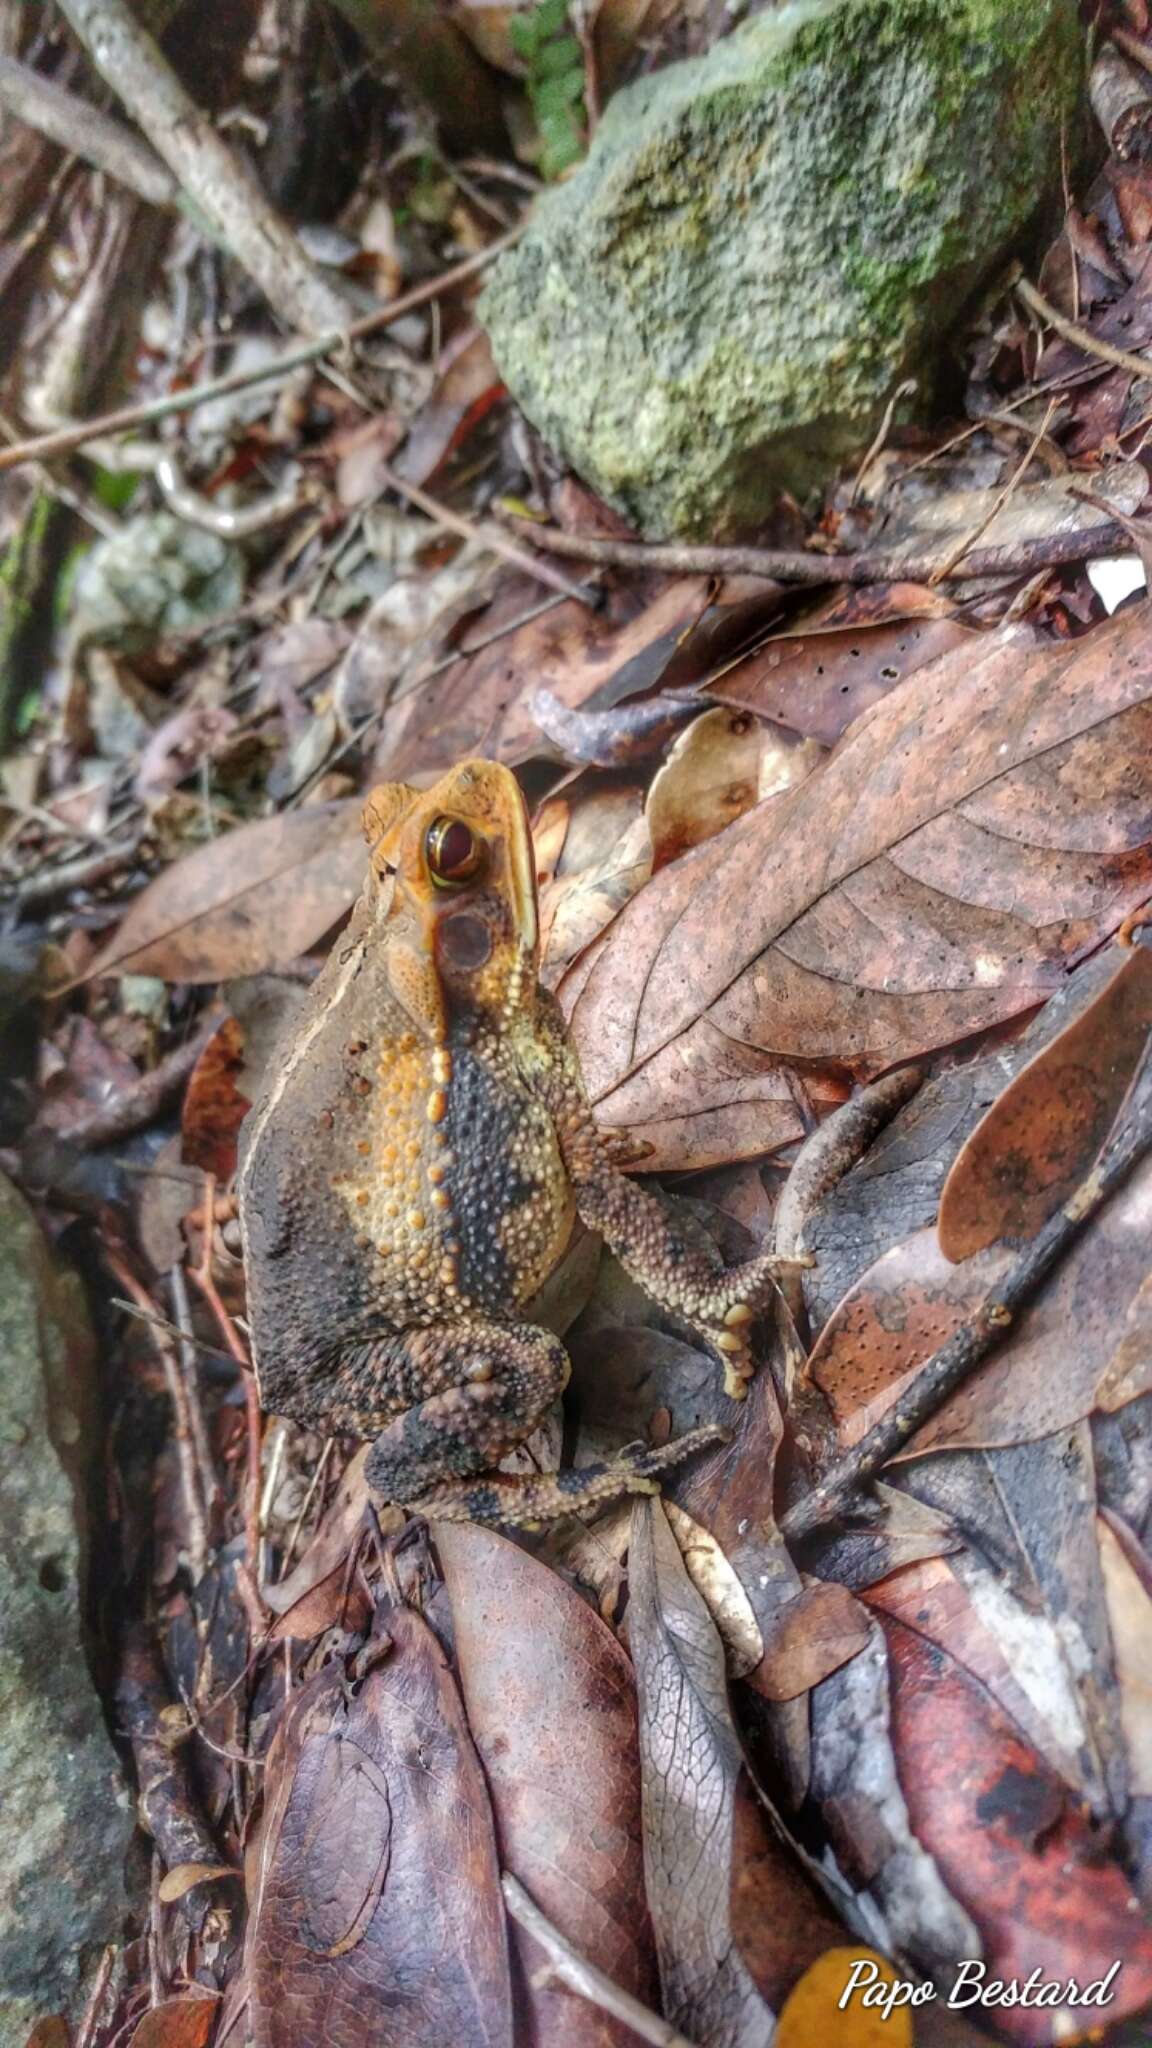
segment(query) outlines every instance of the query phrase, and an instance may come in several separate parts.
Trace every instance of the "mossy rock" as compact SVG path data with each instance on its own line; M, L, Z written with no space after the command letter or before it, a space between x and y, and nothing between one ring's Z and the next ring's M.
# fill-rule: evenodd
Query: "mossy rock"
M582 169L541 199L525 237L499 261L481 306L501 372L530 420L577 472L648 536L710 538L747 531L764 521L782 487L805 496L868 440L897 381L923 367L968 299L1059 190L1062 135L1074 141L1084 61L1075 0L796 0L755 18L700 58L673 65L612 100Z

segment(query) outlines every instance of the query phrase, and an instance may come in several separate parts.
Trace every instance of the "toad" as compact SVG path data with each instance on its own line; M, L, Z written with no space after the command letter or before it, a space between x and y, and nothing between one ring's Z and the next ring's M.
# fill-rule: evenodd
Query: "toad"
M536 875L527 809L514 777L504 766L476 759L456 767L427 792L396 784L377 788L365 805L366 887L244 1126L238 1189L256 1367L264 1406L309 1424L374 1439L366 1476L375 1495L442 1519L535 1524L623 1492L655 1491L660 1470L717 1438L717 1429L695 1430L659 1450L633 1445L610 1462L544 1475L503 1475L492 1468L540 1424L570 1375L564 1345L522 1313L563 1252L576 1212L655 1299L701 1335L723 1368L726 1393L741 1400L749 1377L748 1326L769 1295L780 1263L765 1255L728 1270L696 1219L624 1176L594 1122L557 1001L540 986Z

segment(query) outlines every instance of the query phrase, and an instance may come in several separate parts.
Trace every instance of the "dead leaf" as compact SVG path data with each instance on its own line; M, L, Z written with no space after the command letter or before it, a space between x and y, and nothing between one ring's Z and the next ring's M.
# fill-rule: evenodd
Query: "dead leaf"
M1110 2026L1139 2010L1152 1998L1152 1937L1118 1864L1107 1859L1082 1806L1024 1742L1019 1731L979 1684L943 1653L889 1616L884 1623L891 1654L893 1728L902 1784L918 1840L932 1853L951 1889L977 1922L982 1942L985 1980L1022 1981L1036 1968L1043 1980L1076 1980L1082 1988L1106 1977L1118 1961L1106 2014ZM997 2008L997 2028L1010 2040L1030 2044L1062 2042L1092 2017L1091 2011L1016 2008Z
M147 2012L131 2036L131 2048L206 2048L214 2030L220 2006L217 1997L206 1994L165 2000Z
M826 1950L808 1969L793 1990L780 2014L772 2048L811 2048L816 2041L835 2041L836 2048L913 2048L914 2030L909 2004L910 1984L902 2001L899 1994L900 1975L888 1959L868 1947L842 1947ZM873 2002L866 2006L862 2001L867 1992ZM850 1987L854 1987L846 2005L844 2001Z
M773 634L761 646L707 682L707 694L730 706L743 707L822 745L832 746L854 720L933 660L955 649L979 650L980 640L972 627L956 617L952 600L920 584L891 584L840 591Z
M705 1605L689 1579L660 1503L646 1500L633 1509L629 1629L640 1708L640 1749L644 1791L649 1905L656 1936L666 2016L692 2040L722 2040L731 2048L760 2048L771 2035L774 2016L731 1937L730 1906L733 1871L735 1794L742 1768L739 1744L729 1715L723 1648Z
M756 1690L771 1700L790 1700L806 1692L865 1648L870 1633L867 1615L846 1587L812 1579L790 1600L780 1603L765 1643L763 1658L754 1675Z
M23 2048L70 2048L71 2036L67 2020L61 2015L50 2015L35 2022Z
M212 760L237 729L240 720L224 706L190 705L165 720L147 742L139 756L132 790L140 803L150 807L165 798L203 762Z
M986 1113L953 1162L941 1198L937 1229L944 1257L958 1263L999 1240L1018 1242L1031 1238L1086 1174L1116 1115L1152 1025L1152 951L1139 947L1116 952L1114 973L1091 1002L1021 1070Z
M602 1120L652 1139L677 1118L758 1102L785 1062L839 1061L860 1077L1018 1014L1056 988L1069 960L1100 941L1152 887L1148 815L1152 770L1152 651L1148 606L1140 606L1069 646L1041 645L1018 627L985 637L978 652L944 656L859 720L826 763L797 790L757 808L659 874L616 918L585 971L561 986L592 1099ZM657 1141L654 1168L673 1163Z
M652 1934L645 1905L635 1691L630 1663L609 1629L562 1579L505 1538L476 1526L436 1524L434 1536L450 1598L461 1690L492 1798L503 1861L558 1929L589 1961L650 2008L659 2005ZM562 2040L566 2048L631 2048L631 2030L562 1990L532 1985L543 1957L517 1926L511 1941L519 1970L517 2010L531 2009L530 2040L541 2045Z
M1125 1315L1147 1278L1147 1215L1152 1192L1152 1164L1145 1162L1104 1208L1091 1229L1081 1235L1037 1299L1020 1316L1008 1337L919 1431L902 1457L948 1448L1021 1444L1069 1428L1093 1411L1097 1388L1125 1327ZM809 1374L828 1398L839 1426L841 1448L855 1442L885 1412L922 1365L972 1313L1013 1259L1008 1250L988 1250L955 1267L944 1259L932 1231L922 1231L875 1263L846 1298L825 1327L810 1357Z
M651 783L645 807L653 845L653 868L659 868L716 833L762 800L802 781L815 767L820 757L764 725L750 714L719 707L701 714L675 741Z
M345 914L362 884L365 861L357 802L299 808L234 830L194 851L164 870L131 904L125 918L86 971L85 980L116 973L152 974L176 982L210 982L282 966L313 946Z
M358 2048L365 2040L389 2048L512 2048L512 2019L499 1869L487 1790L445 1655L422 1617L400 1606L387 1613L387 1632L368 1645L350 1686L340 1665L328 1665L294 1694L269 1753L260 1848L248 1861L252 1894L248 1949L254 2048L298 2048L302 2041L323 2041L331 2048Z
M163 1904L170 1904L179 1901L198 1884L225 1878L243 1878L243 1872L229 1865L198 1863L185 1863L174 1866L168 1870L158 1886L158 1897Z
M1129 1791L1134 1798L1152 1796L1152 1594L1133 1566L1107 1520L1099 1516L1097 1528L1110 1631L1113 1643L1120 1694L1120 1710L1127 1754Z
M220 1184L229 1181L235 1169L239 1128L252 1103L240 1090L237 1083L245 1063L244 1030L234 1017L226 1017L203 1051L190 1076L181 1111L182 1158L186 1164L213 1174Z

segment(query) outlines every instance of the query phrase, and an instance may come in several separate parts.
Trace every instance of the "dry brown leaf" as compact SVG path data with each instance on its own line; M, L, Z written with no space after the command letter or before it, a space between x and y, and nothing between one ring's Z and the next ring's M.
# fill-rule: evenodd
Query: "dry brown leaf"
M728 705L743 707L828 747L835 743L850 723L932 660L954 649L979 650L979 640L972 628L956 618L950 599L919 584L894 584L842 590L793 622L708 684L708 694Z
M918 1456L930 1450L1013 1445L1038 1440L1071 1426L1093 1411L1097 1387L1124 1331L1128 1309L1147 1278L1147 1215L1152 1192L1152 1164L1145 1162L1104 1208L1091 1230L1081 1235L1040 1296L1021 1314L1009 1336L917 1433L904 1456ZM927 1359L970 1316L1013 1259L1010 1251L988 1250L955 1267L942 1257L933 1231L925 1229L876 1262L850 1292L825 1327L811 1355L809 1371L830 1402L840 1427L840 1446L856 1442L889 1407Z
M1152 1026L1152 951L1140 947L1116 952L1115 972L1096 997L1016 1075L977 1125L952 1164L942 1193L937 1229L944 1256L957 1263L997 1241L1031 1238L1084 1176L1110 1128Z
M818 1684L865 1647L871 1630L866 1612L846 1587L813 1579L792 1598L778 1605L772 1626L766 1633L763 1657L750 1680L764 1697L781 1701L796 1698Z
M773 731L750 714L719 706L700 715L675 741L650 786L645 807L652 841L654 870L664 866L690 848L711 837L762 800L802 781L819 764L819 750L810 750Z
M1120 1711L1127 1752L1129 1789L1133 1797L1152 1797L1152 1597L1106 1519L1097 1518L1097 1532L1110 1628L1120 1691Z
M121 924L88 968L85 979L112 974L149 974L175 982L212 982L284 965L317 943L348 909L363 880L365 860L357 802L304 807L242 827L204 845L166 868L132 903Z
M213 2033L219 2008L219 1999L207 1994L166 2000L147 2012L131 2036L131 2048L205 2048Z
M503 1861L549 1918L582 1955L650 2008L658 2002L652 1934L645 1905L635 1691L631 1666L615 1637L570 1586L507 1539L477 1526L434 1524L435 1540L451 1602L460 1685L492 1799ZM562 1990L531 1983L544 1959L518 1926L511 1937L518 1966L517 2007L529 2021L528 2038L539 2047L562 2041L567 2048L632 2048L631 2030Z
M243 1878L243 1872L231 1866L226 1865L191 1862L176 1865L169 1869L159 1884L157 1895L162 1903L169 1904L179 1901L198 1884L225 1878Z
M597 1114L655 1144L654 1169L683 1163L682 1151L666 1140L681 1119L742 1108L728 1131L735 1157L763 1144L762 1104L787 1062L837 1061L862 1076L1017 1015L1057 987L1069 960L1101 940L1152 888L1149 799L1152 783L1152 612L1145 604L1070 645L1037 645L1027 630L1011 628L933 664L859 720L823 767L795 792L757 808L662 872L621 913L585 965L560 986Z
M512 2018L499 1868L487 1791L455 1685L440 1645L420 1615L403 1605L388 1611L385 1632L366 1645L351 1684L342 1664L327 1665L292 1697L266 1761L264 1815L258 1850L249 1858L251 2023L255 2048L299 2048L303 2041L325 2042L327 2048L444 2048L512 2048Z

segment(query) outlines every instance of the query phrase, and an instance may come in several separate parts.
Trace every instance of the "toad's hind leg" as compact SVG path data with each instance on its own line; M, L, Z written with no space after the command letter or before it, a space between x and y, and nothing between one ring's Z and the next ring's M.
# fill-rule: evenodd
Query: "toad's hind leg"
M626 1492L654 1492L657 1472L718 1438L718 1430L700 1429L659 1450L633 1445L610 1462L548 1475L505 1475L489 1469L536 1427L565 1386L571 1366L561 1343L536 1326L476 1322L412 1331L402 1344L419 1352L422 1381L437 1388L391 1420L374 1441L366 1466L367 1484L376 1495L432 1518L509 1525L544 1522Z

